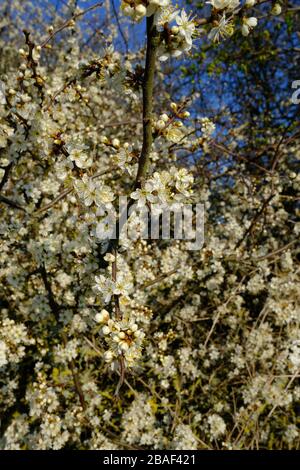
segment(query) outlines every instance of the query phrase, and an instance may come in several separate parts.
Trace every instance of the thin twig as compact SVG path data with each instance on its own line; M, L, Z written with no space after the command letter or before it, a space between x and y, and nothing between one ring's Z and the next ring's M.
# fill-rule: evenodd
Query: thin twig
M8 180L10 171L11 171L13 164L12 162L5 167L3 176L0 182L0 191L1 191Z
M97 8L102 6L103 2L100 2L96 4L91 6L83 11L76 14L72 15L72 17L65 21L60 27L53 31L45 41L41 44L40 45L41 48L43 48L60 32L71 24L73 23L71 22L91 11Z
M4 203L13 208L21 210L25 212L26 212L26 209L13 200L10 199L4 196L0 195L0 202Z
M176 268L172 270L159 276L153 280L146 283L141 286L138 286L139 289L142 289L147 288L165 279L173 274L175 274L178 270L178 268Z
M295 240L292 241L280 248L279 248L276 250L263 256L261 256L257 258L255 258L255 261L262 261L270 257L272 257L286 250L299 241L295 239Z
M257 223L260 218L264 212L266 208L275 195L273 194L271 194L263 203L260 209L255 216L250 225L246 231L241 239L236 243L235 248L236 249L241 245L252 231L254 227Z
M220 308L214 320L211 328L207 336L204 344L204 348L206 348L209 341L212 335L216 325L218 321L222 311ZM244 281L247 276L248 275L244 275L238 285L234 291L229 297L226 301L224 305L222 305L226 307L227 305L230 301L236 294L240 288Z
M36 211L33 215L37 215L47 210L52 207L58 202L72 192L73 192L74 188L68 188L60 193L54 200L49 203ZM107 170L97 173L91 177L91 179L95 179L104 175L115 169L115 167L112 167Z
M128 53L128 42L126 37L123 31L119 20L119 16L117 11L116 8L114 0L111 1L112 5L113 11L117 24L120 34L124 42L126 50L127 55Z

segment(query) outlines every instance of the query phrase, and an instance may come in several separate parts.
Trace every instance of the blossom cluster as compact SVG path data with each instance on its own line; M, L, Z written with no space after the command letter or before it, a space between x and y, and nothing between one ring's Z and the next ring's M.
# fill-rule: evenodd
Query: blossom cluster
M159 48L159 57L161 61L165 61L170 57L178 57L191 50L194 36L197 36L195 18L187 14L184 9L180 10L174 7L171 0L151 0L147 1L141 0L130 1L122 0L121 9L125 15L132 17L135 21L139 21L144 17L154 15L154 24L161 35L161 42ZM166 26L168 25L168 33Z
M198 27L196 17L186 13L184 9L180 10L172 4L172 0L136 0L132 1L126 0L122 0L121 6L121 10L125 15L129 16L135 21L139 21L146 16L154 16L154 23L158 31L161 33L159 51L159 57L161 61L165 61L172 57L180 57L183 53L191 50L193 45L193 40L203 32ZM213 10L217 15L213 26L208 35L208 39L215 41L231 36L234 32L235 26L235 18L239 13L242 7L240 0L212 0L205 3L211 4ZM241 32L243 36L248 36L251 30L257 26L258 21L256 17L250 17L242 15L241 28ZM272 14L277 15L281 13L281 6L277 2L272 9ZM247 0L244 6L245 10L251 8L256 4L256 0Z
M34 345L35 340L29 337L26 327L22 323L16 324L14 320L7 318L1 319L0 326L1 329L0 334L0 368L10 363L19 363L26 353L26 346Z
M163 206L182 201L187 199L192 193L191 187L193 182L193 176L184 168L179 169L175 167L171 167L169 171L155 172L152 177L147 180L142 189L137 189L131 193L131 198L137 201L137 207L141 207L149 203L154 205L157 204Z
M109 348L104 354L104 360L108 363L112 363L120 358L120 356L124 357L127 366L131 366L135 364L141 353L143 340L145 335L142 330L139 329L137 324L131 321L121 320L111 320L108 311L104 309L99 313L95 317L96 322L103 325L101 331ZM114 367L118 367L116 363Z

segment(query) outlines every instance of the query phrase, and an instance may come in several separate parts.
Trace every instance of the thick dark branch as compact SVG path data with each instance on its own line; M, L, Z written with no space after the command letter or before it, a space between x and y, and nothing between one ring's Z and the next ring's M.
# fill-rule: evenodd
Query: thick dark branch
M159 41L159 35L154 24L154 16L147 17L147 43L146 60L143 87L143 142L141 154L139 159L139 163L135 186L140 187L147 173L149 165L149 159L153 140L152 133L152 120L153 98L154 77L155 69L156 54Z
M154 79L156 55L157 49L159 42L159 35L154 24L154 16L152 16L147 18L147 44L145 70L143 81L143 141L141 155L140 155L137 175L135 183L135 189L141 186L148 170L149 164L149 159L153 140L152 131L152 123L153 95ZM113 251L115 258L112 268L112 276L114 281L116 281L117 273L117 266L116 262L119 231L123 228L119 226L119 220L117 223L117 240L111 240L109 251ZM125 363L123 355L119 358L120 372L120 377L115 393L117 397L125 378ZM116 318L119 319L122 317L120 309L118 296L114 296L115 304L115 310Z
M143 82L143 141L141 154L139 158L138 169L134 187L137 188L141 187L148 171L150 154L153 140L152 131L152 120L153 98L154 77L157 48L159 44L160 36L154 24L154 15L147 17L147 45L145 67ZM122 229L119 224L119 220L117 220L116 227L116 239L110 241L107 251L111 253L117 248L119 235ZM129 212L129 209L134 202L131 198L127 209Z
M60 307L58 303L56 301L53 294L52 287L48 278L48 275L46 270L44 264L40 267L40 274L41 274L45 289L47 293L48 300L51 310L55 317L58 322L59 319L59 311Z
M4 174L0 182L0 192L8 180L10 171L13 165L13 163L11 162L5 167Z

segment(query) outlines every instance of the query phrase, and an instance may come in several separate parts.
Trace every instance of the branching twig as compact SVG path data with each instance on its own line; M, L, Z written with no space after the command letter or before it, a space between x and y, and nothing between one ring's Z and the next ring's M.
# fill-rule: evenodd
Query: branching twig
M72 17L67 20L58 28L52 32L49 36L39 47L43 48L60 32L72 24L73 21L91 11L97 8L102 6L103 2L100 2L96 4L91 6L83 11L80 12L76 14L72 15Z
M237 243L235 246L235 249L237 249L244 241L252 231L254 227L264 212L266 208L275 195L273 194L271 194L263 203L260 210L259 210L254 218L251 223L249 227L246 231L243 236Z
M211 328L207 336L204 344L204 348L206 348L209 341L212 335L216 325L217 324L222 311L221 309L220 309L215 317ZM244 275L238 285L234 291L229 297L226 301L223 306L226 307L230 301L236 294L238 292L244 281L247 276L248 275Z

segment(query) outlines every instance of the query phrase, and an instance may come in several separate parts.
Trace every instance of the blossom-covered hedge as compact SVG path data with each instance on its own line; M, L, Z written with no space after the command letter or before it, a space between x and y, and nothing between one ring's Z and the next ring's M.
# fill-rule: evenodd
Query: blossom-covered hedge
M0 7L0 311L0 445L2 449L299 449L298 431L300 346L299 323L299 267L296 248L300 230L298 197L299 183L296 167L300 152L297 112L291 125L282 116L280 135L266 124L254 137L251 131L254 121L238 122L225 105L213 116L201 111L201 97L185 83L199 66L199 51L213 55L227 41L236 41L243 45L254 35L264 37L266 29L258 30L261 17L279 26L291 8L288 2L213 0L203 10L195 1L179 7L168 0L123 0L118 7L117 3L65 2L30 1L2 0ZM109 224L107 210L117 216L117 197L124 196L139 209L167 208L173 204L204 204L205 232L203 248L192 251L187 240L143 239L138 235L143 228L137 210L125 220L132 237L111 239L106 233ZM279 104L287 110L292 104L286 101Z

